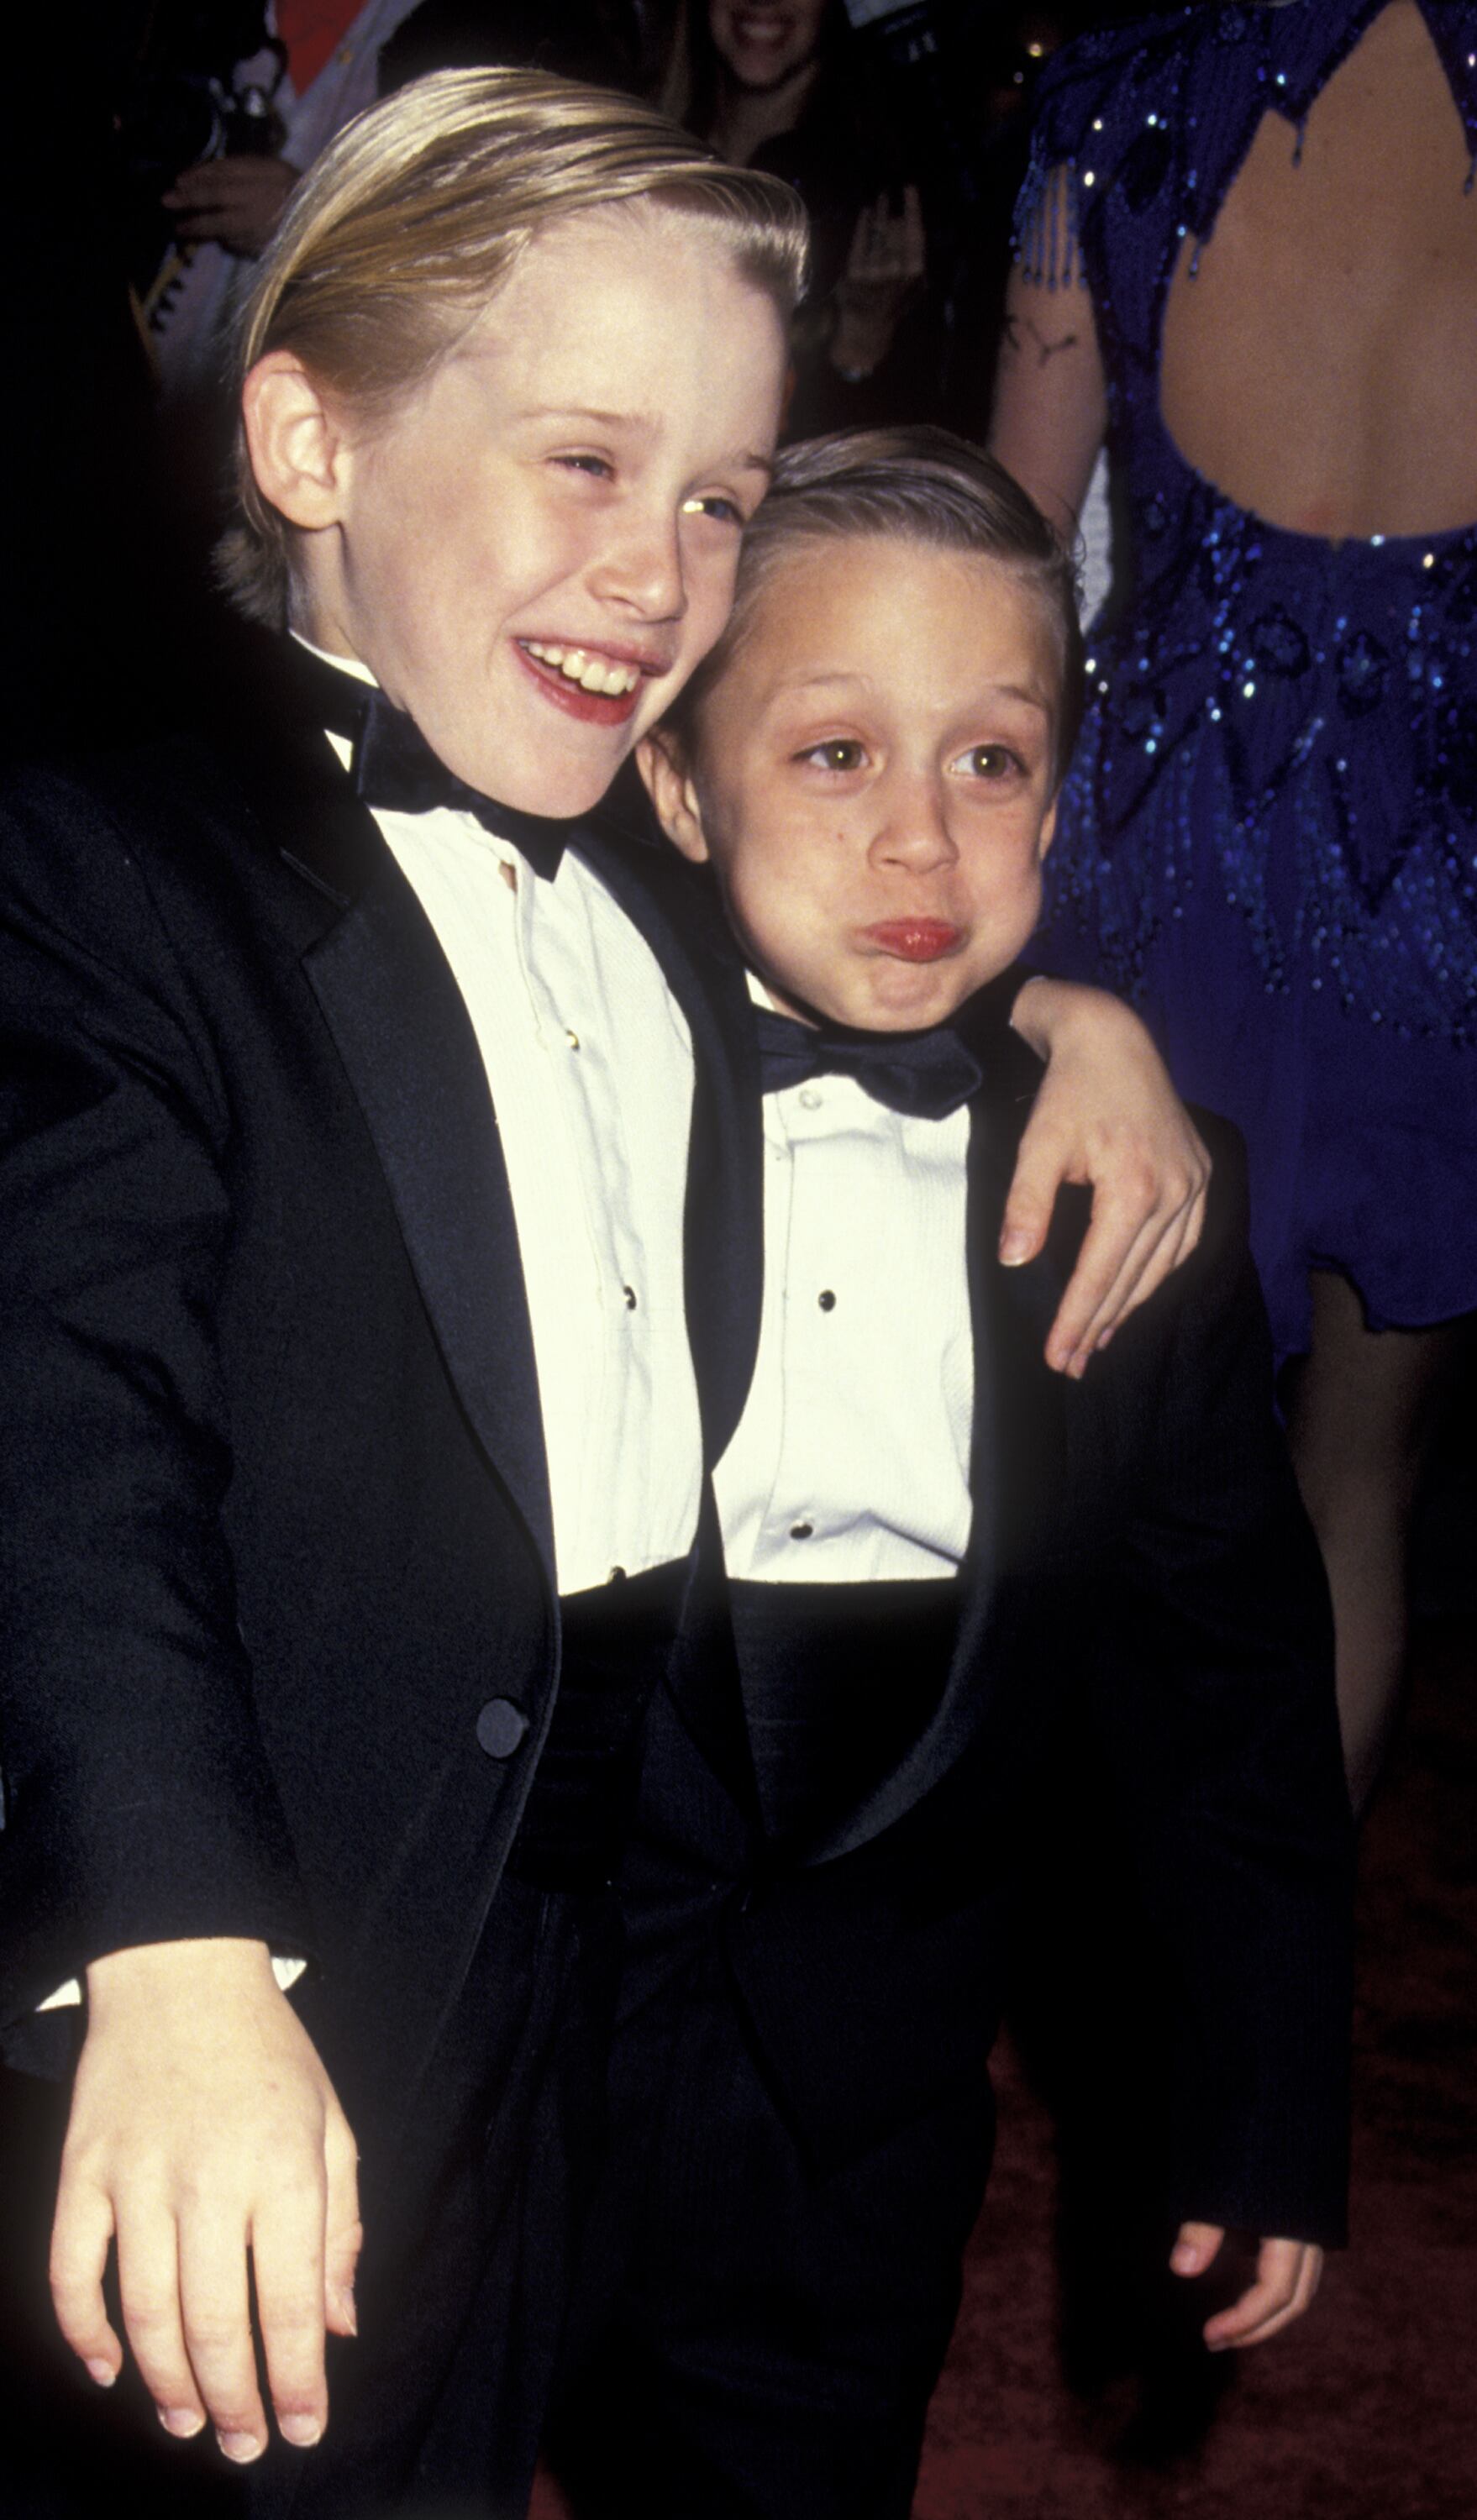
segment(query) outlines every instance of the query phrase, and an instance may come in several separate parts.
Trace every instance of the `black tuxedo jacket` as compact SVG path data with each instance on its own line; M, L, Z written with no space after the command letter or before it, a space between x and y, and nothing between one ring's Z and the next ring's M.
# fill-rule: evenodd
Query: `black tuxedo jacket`
M521 1810L558 1684L558 1616L533 1358L494 1114L470 1025L423 912L317 731L274 691L260 708L96 764L86 776L18 780L5 806L0 931L0 2022L14 2022L95 1955L131 1943L210 1933L257 1936L319 1964L299 2002L362 2138L392 2145L467 1972ZM819 2148L858 2146L923 2104L987 2048L998 2002L1000 1918L1023 1786L1075 1673L1090 1661L1116 1785L1140 1812L1146 1878L1184 1951L1195 2006L1194 2211L1289 2231L1336 2217L1346 1853L1320 1579L1268 1413L1265 1347L1241 1236L1235 1160L1225 1139L1205 1250L1074 1387L1049 1376L1039 1355L1070 1241L1034 1271L999 1273L990 1252L1032 1075L995 1020L1001 990L977 1010L993 1044L971 1190L978 1411L969 1599L951 1688L925 1739L835 1841L735 1915L730 1949L757 2025ZM579 840L648 935L692 1026L698 1066L687 1223L689 1315L710 1462L738 1422L757 1339L762 1261L761 1110L741 971L706 898L675 862L592 830ZM693 1672L685 1716L742 1809L745 1766L717 1673Z
M985 1071L971 1113L967 1220L976 1388L971 1473L973 1514L958 1643L938 1712L896 1769L843 1823L780 1870L753 1857L725 1929L730 1961L771 2069L818 2163L854 2156L982 2069L1002 2009L1023 1835L1049 1824L1051 1768L1065 1726L1089 1727L1104 1791L1129 1827L1147 1912L1169 1950L1183 1995L1172 2203L1183 2216L1330 2242L1342 2236L1345 2195L1352 1848L1333 1696L1331 1625L1323 1574L1274 1413L1271 1345L1247 1245L1244 1157L1233 1130L1198 1114L1216 1163L1202 1246L1073 1383L1045 1367L1044 1342L1088 1219L1086 1193L1063 1193L1047 1254L1026 1269L1004 1270L995 1257L1006 1195L1041 1068L1007 1025L1019 973L981 991L961 1019ZM688 923L704 948L737 1133L728 1161L740 1166L753 1220L762 1216L762 1138L752 1019L740 969L711 909L695 897ZM682 1764L659 1753L648 1778L648 1821L716 1873L738 1844ZM726 1418L738 1374L721 1384Z
M246 1935L316 1963L299 2001L358 2132L393 2138L468 1968L524 1802L556 1693L559 1630L536 1376L513 1213L487 1084L469 1017L420 905L324 741L309 690L293 675L259 703L65 776L31 773L11 782L0 835L0 2023L12 2024L97 1955L142 1941ZM725 1444L741 1397L760 1298L737 1172L722 1159L735 1131L706 991L661 903L666 856L651 850L649 883L627 851L589 829L576 836L649 936L704 1055L687 1254L712 1457Z

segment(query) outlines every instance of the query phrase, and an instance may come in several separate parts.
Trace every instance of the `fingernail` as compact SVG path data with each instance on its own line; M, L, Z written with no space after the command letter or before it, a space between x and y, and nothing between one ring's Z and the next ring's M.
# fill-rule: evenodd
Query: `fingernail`
M1029 1237L1021 1230L1012 1230L1004 1235L1000 1247L1000 1257L1002 1264L1007 1267L1021 1265L1028 1256Z
M117 2374L113 2366L109 2362L101 2359L88 2361L85 2366L90 2376L100 2387L109 2388L114 2385Z
M1190 2243L1184 2243L1177 2246L1172 2253L1171 2264L1173 2271L1182 2273L1194 2272L1198 2265L1198 2255Z
M202 2414L189 2408L159 2408L159 2419L164 2429L175 2438L188 2439L196 2437L204 2427L205 2418Z
M1069 1377L1080 1380L1086 1372L1089 1357L1086 1353L1078 1352L1070 1361L1066 1369Z
M294 2447L309 2448L315 2445L322 2437L324 2427L320 2419L310 2414L291 2414L281 2418L279 2428L284 2439Z
M217 2432L218 2445L225 2456L237 2463L247 2463L259 2457L264 2446L255 2436L245 2432Z

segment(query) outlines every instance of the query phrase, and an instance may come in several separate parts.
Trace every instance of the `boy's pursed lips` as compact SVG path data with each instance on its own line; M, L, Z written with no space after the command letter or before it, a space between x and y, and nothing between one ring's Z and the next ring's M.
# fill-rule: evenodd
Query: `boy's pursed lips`
M877 922L865 928L862 935L884 953L911 962L927 962L939 959L957 949L963 940L964 930L942 921L914 918Z

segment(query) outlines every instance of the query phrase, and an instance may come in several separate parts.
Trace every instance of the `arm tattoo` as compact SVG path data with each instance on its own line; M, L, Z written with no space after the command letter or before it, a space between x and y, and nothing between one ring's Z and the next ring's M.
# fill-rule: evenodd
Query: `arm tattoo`
M1079 337L1074 331L1049 340L1041 332L1032 318L1007 314L1005 320L1005 333L1010 347L1018 355L1024 355L1022 333L1028 334L1037 346L1038 368L1045 368L1052 355L1078 345Z

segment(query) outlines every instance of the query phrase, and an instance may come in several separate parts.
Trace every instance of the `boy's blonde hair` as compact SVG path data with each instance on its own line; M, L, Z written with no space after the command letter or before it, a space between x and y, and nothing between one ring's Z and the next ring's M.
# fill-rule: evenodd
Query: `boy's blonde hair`
M806 217L797 196L774 177L725 165L657 112L637 101L532 71L492 68L436 72L402 89L348 124L303 179L262 259L236 337L236 384L268 350L292 349L319 384L355 411L382 416L420 383L477 316L530 240L552 223L577 211L647 202L706 223L742 277L773 297L786 322L804 283ZM259 493L238 419L234 477L241 518L217 547L218 573L239 609L279 627L287 620L292 529Z
M701 705L750 633L758 601L778 568L809 547L839 539L898 539L992 559L1009 569L1039 594L1057 652L1060 687L1053 770L1058 783L1070 759L1085 701L1085 674L1074 562L1066 546L1014 479L978 446L938 427L917 426L830 433L782 450L771 487L745 532L733 609L727 629L669 711L665 722L690 752L696 742Z

